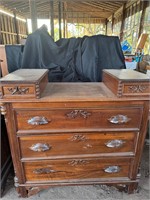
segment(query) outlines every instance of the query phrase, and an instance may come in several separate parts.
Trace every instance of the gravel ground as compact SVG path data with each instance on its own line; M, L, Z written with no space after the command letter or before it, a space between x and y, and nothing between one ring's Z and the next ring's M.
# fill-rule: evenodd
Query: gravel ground
M139 185L139 189L138 193L128 195L127 193L118 191L115 187L110 187L105 185L75 186L51 187L53 188L41 191L37 194L28 198L28 200L80 200L115 200L113 199L120 200L150 200L150 191L149 164L149 145L145 145L143 154L142 158L141 169L141 179ZM22 200L25 198L18 198L18 196L13 185L13 178L10 174L7 181L5 190L3 195L2 200L15 200L17 199Z

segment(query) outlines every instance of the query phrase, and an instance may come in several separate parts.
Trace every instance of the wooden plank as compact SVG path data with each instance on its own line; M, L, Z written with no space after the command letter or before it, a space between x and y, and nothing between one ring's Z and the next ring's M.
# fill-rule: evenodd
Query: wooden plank
M8 74L9 73L8 70L7 60L6 56L5 45L0 45L0 60L2 60L1 64L1 68L2 76L4 76Z
M139 39L140 37L143 32L144 25L144 21L147 5L148 7L148 1L142 1L142 6L141 4L142 8L142 12L140 20L139 32L138 37Z
M136 48L138 51L138 49L142 50L143 49L145 44L148 37L148 34L144 33L146 34L142 33L138 41Z

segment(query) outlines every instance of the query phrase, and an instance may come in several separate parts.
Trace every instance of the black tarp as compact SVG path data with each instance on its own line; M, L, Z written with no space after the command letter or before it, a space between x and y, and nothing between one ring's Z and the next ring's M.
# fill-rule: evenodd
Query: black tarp
M8 72L10 73L16 70L21 68L22 58L23 50L24 46L22 45L5 45L6 56L8 68Z
M102 80L102 69L120 69L125 68L124 58L120 43L119 38L114 36L110 36L98 35L89 37L85 36L82 38L77 38L61 39L55 42L53 40L51 36L49 35L45 26L38 29L33 33L29 35L26 41L22 55L20 68L44 68L49 69L49 81L52 82L58 81L67 82L72 82L83 81L96 82Z

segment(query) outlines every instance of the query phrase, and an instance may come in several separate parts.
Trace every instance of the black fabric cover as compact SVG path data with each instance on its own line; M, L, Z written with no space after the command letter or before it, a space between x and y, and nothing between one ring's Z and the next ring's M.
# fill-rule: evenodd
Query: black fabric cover
M8 68L8 72L10 73L16 70L21 68L22 56L24 46L22 45L5 45L6 56Z
M124 58L121 47L120 42L118 37L110 36L98 35L89 37L85 36L82 38L77 38L61 39L56 42L55 43L50 35L49 35L45 26L38 29L33 33L28 36L24 49L22 56L21 68L44 68L49 69L49 81L52 82L76 82L78 81L97 82L102 80L102 69L118 69L125 68Z

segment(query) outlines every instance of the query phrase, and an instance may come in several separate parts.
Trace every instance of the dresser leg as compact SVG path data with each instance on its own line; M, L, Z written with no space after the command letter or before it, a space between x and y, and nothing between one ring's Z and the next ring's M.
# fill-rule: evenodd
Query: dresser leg
M16 188L17 193L18 191L19 197L24 197L22 198L28 197L28 192L25 187L22 187L20 186Z
M138 192L138 183L132 183L128 185L127 188L127 193L130 194Z

